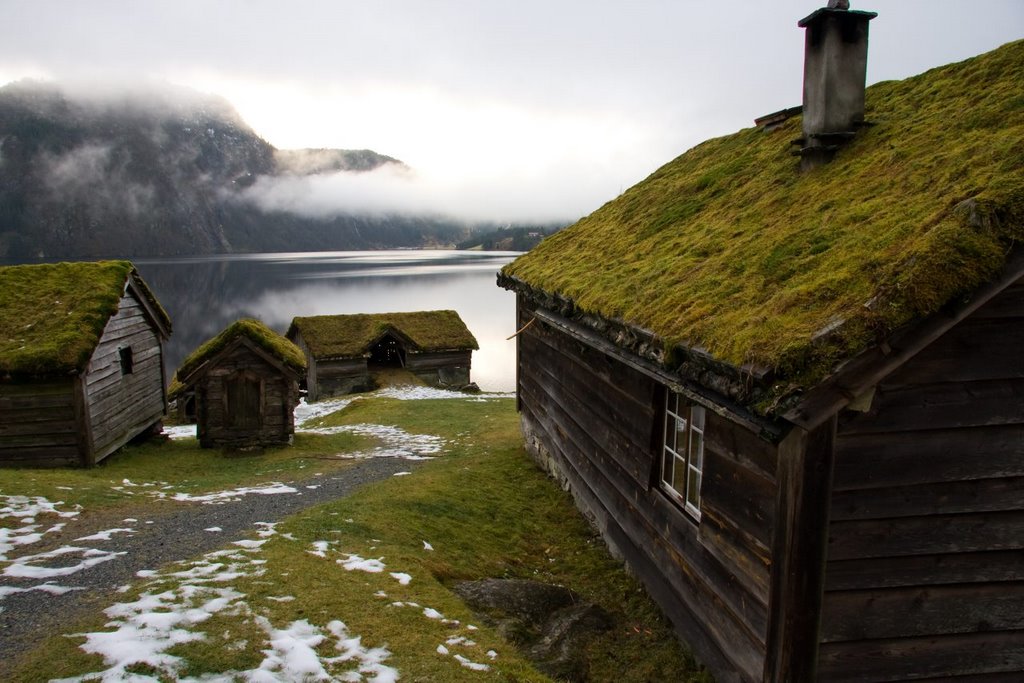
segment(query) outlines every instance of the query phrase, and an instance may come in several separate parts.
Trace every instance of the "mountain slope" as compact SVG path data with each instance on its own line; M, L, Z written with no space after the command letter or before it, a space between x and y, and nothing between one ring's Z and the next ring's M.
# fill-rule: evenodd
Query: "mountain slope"
M460 224L429 218L345 215L319 219L280 212L268 213L241 199L241 191L262 176L368 171L400 161L368 150L278 150L254 133L225 100L185 90L162 87L99 96L62 90L54 85L23 81L0 88L0 258L85 258L292 250L347 249L430 246L458 241L466 232Z

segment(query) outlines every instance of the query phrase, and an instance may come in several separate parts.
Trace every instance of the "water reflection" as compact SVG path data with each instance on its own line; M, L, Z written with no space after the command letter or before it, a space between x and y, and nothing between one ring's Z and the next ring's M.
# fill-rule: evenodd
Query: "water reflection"
M495 272L517 255L511 252L438 251L325 252L211 256L135 260L137 267L173 320L174 332L167 348L167 369L170 374L190 351L240 317L256 317L283 334L294 316L345 313L456 309L480 343L480 350L474 353L472 377L485 391L512 391L515 384L515 343L505 339L514 332L515 296L495 286Z

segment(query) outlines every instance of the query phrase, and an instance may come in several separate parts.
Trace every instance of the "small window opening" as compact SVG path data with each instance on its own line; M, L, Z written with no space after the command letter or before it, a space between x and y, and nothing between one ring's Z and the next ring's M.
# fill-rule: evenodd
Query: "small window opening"
M666 397L664 442L662 456L660 483L663 490L696 519L700 519L701 486L703 477L704 435L706 412L704 407L687 403L685 398L670 392Z
M133 353L131 347L122 347L118 349L119 354L120 366L122 375L132 374L134 369Z

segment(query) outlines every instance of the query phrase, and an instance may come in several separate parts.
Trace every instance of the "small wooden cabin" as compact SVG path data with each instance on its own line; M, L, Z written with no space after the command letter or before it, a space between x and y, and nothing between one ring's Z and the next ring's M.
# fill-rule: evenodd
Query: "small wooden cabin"
M299 383L305 369L305 358L295 345L257 320L243 319L231 324L222 332L199 347L182 362L172 382L172 397L180 401L194 399L198 439L203 448L248 448L291 443L294 433L294 409L299 403Z
M470 383L471 353L480 347L456 311L450 310L430 311L369 314L330 315L294 318L286 334L304 353L308 362L306 381L308 400L314 401L329 397L374 389L371 371L384 367L403 367L430 385L445 388L460 388Z
M94 465L135 437L150 431L159 432L165 408L163 343L171 333L171 321L132 265L127 260L0 267L0 464L35 466Z
M809 112L754 128L702 143L503 269L498 284L518 294L518 401L527 447L564 485L719 681L1024 681L1024 45L1023 40L966 61L867 89L864 119L834 130L825 159L802 172L788 149L795 137L806 148ZM856 38L843 9L812 14ZM833 37L816 35L808 46L827 45Z

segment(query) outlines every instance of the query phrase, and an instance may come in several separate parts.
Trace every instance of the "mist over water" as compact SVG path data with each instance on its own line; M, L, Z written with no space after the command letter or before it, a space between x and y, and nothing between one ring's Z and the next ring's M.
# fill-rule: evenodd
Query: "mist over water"
M495 286L495 273L518 254L509 252L421 251L319 252L206 256L134 260L136 266L172 319L173 333L166 347L166 370L169 377L190 352L240 317L255 317L283 334L294 316L449 309L457 311L479 342L481 349L473 353L471 377L485 391L512 391L515 387L515 341L505 340L515 332L515 295Z

